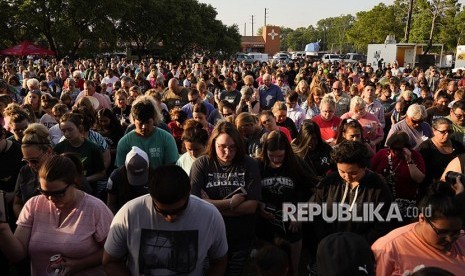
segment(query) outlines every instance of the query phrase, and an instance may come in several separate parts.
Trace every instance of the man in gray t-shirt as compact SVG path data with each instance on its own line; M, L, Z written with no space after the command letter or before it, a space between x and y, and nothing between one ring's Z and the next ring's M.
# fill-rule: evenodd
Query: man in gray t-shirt
M103 261L105 272L109 275L202 275L206 273L210 275L223 275L225 272L228 248L224 223L219 211L212 205L190 194L190 186L189 177L180 167L173 165L159 167L155 169L149 182L149 188L150 194L139 197L126 203L116 214L111 226L109 234L105 243Z

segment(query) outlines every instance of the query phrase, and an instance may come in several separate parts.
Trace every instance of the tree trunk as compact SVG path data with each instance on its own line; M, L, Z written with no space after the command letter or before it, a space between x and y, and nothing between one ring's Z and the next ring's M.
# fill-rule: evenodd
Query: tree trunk
M409 4L408 15L406 25L405 35L404 39L405 43L408 43L409 41L410 32L411 24L411 20L413 8L413 0L409 0Z
M433 14L431 29L429 38L427 47L423 54L424 55L426 55L432 47L433 35L434 35L435 25L436 17L437 19L437 14Z

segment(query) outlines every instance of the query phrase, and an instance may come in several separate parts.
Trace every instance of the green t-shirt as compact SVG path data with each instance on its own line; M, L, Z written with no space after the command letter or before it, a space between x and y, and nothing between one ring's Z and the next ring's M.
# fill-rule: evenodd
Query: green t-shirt
M87 139L85 139L84 143L80 146L76 148L71 145L68 140L65 139L54 147L54 151L58 154L67 152L71 152L79 154L83 168L83 173L86 177L105 170L102 153L98 145L94 143Z
M124 165L127 153L132 149L132 146L136 146L146 152L149 158L150 165L152 168L156 168L161 165L171 164L175 164L178 158L178 151L175 140L171 134L159 128L155 128L152 134L148 137L142 137L136 134L135 129L122 137L117 146L117 152L115 166L118 167Z

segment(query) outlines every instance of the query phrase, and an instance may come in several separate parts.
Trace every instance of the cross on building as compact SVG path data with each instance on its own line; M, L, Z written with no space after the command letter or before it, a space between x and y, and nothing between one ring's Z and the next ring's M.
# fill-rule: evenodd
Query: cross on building
M279 34L275 32L273 28L272 31L269 33L267 34L272 37L270 38L273 40L275 39L273 38Z

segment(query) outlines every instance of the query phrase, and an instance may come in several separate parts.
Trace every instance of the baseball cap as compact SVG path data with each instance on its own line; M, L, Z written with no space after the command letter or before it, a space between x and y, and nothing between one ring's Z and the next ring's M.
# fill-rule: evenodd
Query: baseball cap
M374 259L370 247L365 239L359 235L349 232L340 232L327 236L319 243L317 253L317 266L319 275L335 276L344 275L375 275L374 270Z
M149 167L149 161L147 153L135 146L133 146L126 156L125 164L127 173L127 178L130 185L135 186L141 186L146 185L148 181Z

